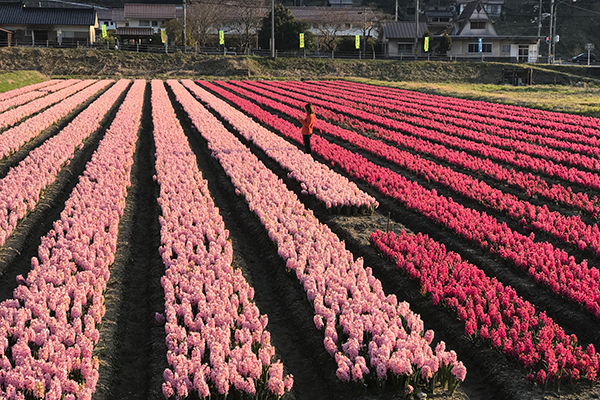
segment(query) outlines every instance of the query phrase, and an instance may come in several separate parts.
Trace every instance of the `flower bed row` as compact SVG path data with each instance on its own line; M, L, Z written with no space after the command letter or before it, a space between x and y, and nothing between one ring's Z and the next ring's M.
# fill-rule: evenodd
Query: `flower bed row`
M270 344L270 335L266 328L268 316L262 315L253 301L254 292L243 277L240 269L232 269L233 250L222 219L209 194L207 181L202 178L196 159L178 122L162 81L152 80L152 110L156 148L156 178L160 186L159 203L163 212L160 218L162 244L159 250L167 271L161 280L165 295L167 360L171 367L164 371L163 392L166 398L178 399L195 395L205 398L215 395L227 395L232 387L240 393L261 398L266 395L276 398L290 390L293 383L292 376L283 377L283 364L274 361L275 348Z
M512 262L519 268L526 270L538 282L549 287L553 292L558 293L584 306L594 315L600 318L600 272L595 268L589 268L586 259L579 264L565 251L554 247L546 242L535 242L533 234L526 236L512 230L489 215L468 208L456 203L452 199L437 194L436 190L429 190L384 167L374 164L361 156L320 138L314 151L329 162L337 164L344 169L352 176L363 181L377 189L383 194L399 201L407 207L448 228L461 236L478 244L483 248ZM247 105L252 103L206 82L200 82L203 86L213 88L245 111L267 124L275 116L263 110L257 111Z
M482 101L477 101L423 93L407 90L388 87L383 88L377 86L358 83L347 83L353 87L362 87L369 91L376 92L387 98L405 98L413 101L463 112L473 115L480 115L484 117L493 117L497 116L503 119L552 129L557 128L561 130L581 133L587 136L586 129L593 128L596 132L600 127L600 122L598 118L535 109L519 106L493 103ZM599 136L597 133L589 136Z
M99 338L98 327L105 313L103 293L110 275L109 268L115 257L119 220L123 213L137 135L140 125L145 81L136 81L130 91L67 202L59 220L54 222L54 228L43 238L36 257L32 258L32 268L26 279L18 277L21 283L14 292L14 298L0 303L0 399L35 399L58 400L91 399L98 379L98 359L92 356L92 351ZM109 101L114 101L118 96L119 91L113 91Z
M33 84L19 88L14 89L0 94L0 102L28 92L41 89L48 86L53 85L62 81L54 79L52 80L45 81L35 84Z
M56 83L50 86L46 86L38 90L33 90L10 98L0 102L0 113L3 112L12 107L18 106L45 95L49 93L57 91L72 85L80 81L73 79L71 80L57 81Z
M94 80L84 80L61 90L10 110L2 113L2 117L0 120L0 130L15 124L24 118L42 110L47 107L64 100L66 98L88 86L94 82Z
M354 183L336 173L326 166L316 161L309 155L300 150L295 146L264 128L242 113L234 109L221 100L200 88L190 80L185 80L181 82L198 98L217 112L237 130L240 134L263 150L270 157L276 161L285 169L289 171L288 176L300 182L305 193L313 195L323 203L327 209L334 209L339 212L344 208L353 208L362 213L366 211L372 212L378 205L375 199L359 189ZM301 136L300 132L296 129L294 135L296 140L300 142Z
M120 80L83 111L68 125L60 132L46 141L39 147L31 151L28 156L15 167L10 169L6 176L0 182L0 245L3 245L6 240L18 223L26 214L34 209L42 194L44 189L53 182L64 165L73 157L76 150L82 146L82 142L91 134L100 128L100 123L114 104L115 100L130 84L130 80Z
M381 382L388 379L395 381L402 387L430 381L436 377L438 382L448 383L450 388L465 378L466 370L454 352L446 352L443 345L437 346L435 355L430 345L433 339L433 331L424 332L424 322L410 310L407 302L398 303L394 295L386 296L379 281L372 274L370 268L364 268L362 259L355 260L339 239L309 211L305 209L294 193L288 190L285 185L211 115L185 91L174 86L174 92L196 127L206 140L214 156L221 164L234 185L260 219L290 271L294 273L303 286L315 311L314 322L318 329L324 329L324 347L338 364L337 376L343 381Z
M72 96L49 108L13 127L7 130L0 135L0 159L8 156L17 150L26 143L70 113L78 106L111 83L111 80L101 80L81 90Z
M600 202L595 195L591 200L586 193L579 192L575 193L570 189L558 184L549 186L547 182L531 174L503 167L487 159L483 159L466 153L453 150L441 145L417 138L411 135L389 130L377 125L366 123L356 119L349 120L346 116L324 108L320 108L318 117L349 125L355 129L364 133L369 132L378 137L412 150L438 158L471 171L476 174L481 173L501 182L510 184L526 191L529 197L534 194L544 196L551 200L586 211L596 218L600 210ZM290 109L283 105L287 104L297 107L304 102L295 100L288 95L282 95L280 90L267 91L268 84L228 81L232 84L250 90L255 93L278 101L283 104L277 109L289 115ZM322 132L339 136L340 130L320 121L319 128ZM377 141L360 138L364 143L363 149L371 151L372 146L382 147ZM387 155L389 150L384 145L383 156ZM398 150L391 148L393 152Z
M600 189L600 175L587 171L583 171L553 162L542 158L538 158L508 150L501 149L472 141L455 137L451 134L444 134L437 131L414 126L408 123L388 120L391 129L405 132L410 135L432 141L464 151L474 153L479 156L500 161L530 171L560 178L572 183L578 184L588 188ZM303 101L309 101L327 108L330 103L322 101L317 102L312 97L299 94L295 95L287 91L283 91L290 97ZM340 114L352 115L354 111L348 107ZM350 124L357 119L352 117L343 121Z
M328 89L323 89L321 94L313 89L308 89L301 83L287 81L285 82L273 82L272 85L280 87L289 91L293 90L313 98L312 102L316 105L327 107L346 114L391 128L394 128L396 121L406 122L414 126L426 128L457 137L485 144L495 148L508 150L518 155L522 154L545 159L579 168L596 172L600 171L600 159L569 151L557 150L523 141L506 138L441 122L435 121L431 115L417 116L411 116L400 113L388 114L393 118L383 117L376 114L380 109L379 105L375 107L362 105L360 109L354 108L357 100L349 101L330 95ZM418 109L413 108L413 113L419 113ZM593 147L588 147L590 151L594 151ZM600 152L596 148L595 155Z
M376 248L396 263L397 267L408 272L412 279L419 279L423 293L429 293L435 305L442 304L454 310L465 325L465 334L478 336L506 354L519 360L522 365L529 370L528 379L543 384L548 382L573 381L583 378L595 382L600 364L600 357L591 343L584 351L574 335L567 335L564 330L543 312L537 312L534 305L522 299L513 288L504 285L495 278L490 278L479 268L461 259L460 255L446 251L445 246L422 234L414 235L402 231L399 235L378 231L371 233L371 240Z
M528 119L524 121L515 122L504 119L502 114L490 113L486 116L481 116L474 113L471 107L463 107L463 111L456 111L446 102L420 101L419 97L402 97L391 94L381 88L366 89L356 85L345 82L321 81L317 82L302 82L311 86L315 84L328 93L335 93L336 96L377 106L381 104L381 96L387 99L382 109L377 111L381 115L387 115L390 111L406 113L437 120L446 123L450 123L473 130L496 134L514 139L523 140L593 155L599 155L597 147L600 143L600 137L590 135L589 129L579 125L552 123L545 127L536 126L535 120Z

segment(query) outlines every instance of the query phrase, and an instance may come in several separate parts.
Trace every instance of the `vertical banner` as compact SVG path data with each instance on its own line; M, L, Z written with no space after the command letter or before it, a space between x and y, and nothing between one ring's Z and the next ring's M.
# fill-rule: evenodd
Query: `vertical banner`
M299 46L302 50L305 46L304 39L304 33L299 33Z
M428 52L429 50L429 38L430 40L429 36L425 36L424 39L424 52Z
M107 37L107 27L104 23L102 26L102 37L105 38Z
M355 48L358 49L360 48L360 35L355 35Z
M165 43L166 41L166 28L161 28L161 39L162 43Z
M225 41L224 40L224 32L223 30L219 30L219 45L224 45Z
M482 38L479 38L478 41L478 52L481 53L482 53Z

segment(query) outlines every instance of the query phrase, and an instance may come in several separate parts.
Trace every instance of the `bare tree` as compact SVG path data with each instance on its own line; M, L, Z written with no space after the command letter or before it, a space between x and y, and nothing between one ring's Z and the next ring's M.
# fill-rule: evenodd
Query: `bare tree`
M190 28L190 34L197 42L199 46L204 47L209 44L209 37L215 34L224 23L225 19L225 12L223 4L217 0L199 0L191 2L188 6L187 15L187 23Z
M312 27L316 30L316 34L319 38L319 47L323 47L329 51L336 51L338 45L340 32L345 29L346 24L350 23L347 14L338 12L332 13L323 12L319 14L311 23Z
M246 52L257 45L258 32L262 25L262 20L268 11L268 0L239 0L228 6L227 19L226 23L230 31L237 35L240 47Z

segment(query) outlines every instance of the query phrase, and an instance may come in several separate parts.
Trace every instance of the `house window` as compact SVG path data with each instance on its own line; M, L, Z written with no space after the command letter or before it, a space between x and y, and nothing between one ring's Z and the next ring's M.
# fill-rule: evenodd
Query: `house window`
M470 26L472 30L481 30L485 29L486 25L485 21L470 21Z
M125 25L127 27L129 27L129 22L126 22Z
M411 43L404 43L398 42L397 44L398 50L398 54L412 54L413 52L413 44Z
M139 20L139 26L142 27L149 27L150 25L150 21L148 20Z
M479 51L479 45L476 41L475 43L469 43L468 46L468 52L471 53L478 53ZM491 53L492 51L492 43L482 43L482 53Z
M518 56L518 61L521 62L527 62L529 57L529 46L527 45L519 45Z
M154 20L153 22L152 20L152 25L153 27L157 27L158 25L158 21Z
M509 44L503 44L501 47L501 52L507 54L509 54L511 50L511 45Z
M345 23L345 29L350 29L352 28L352 24L350 23Z

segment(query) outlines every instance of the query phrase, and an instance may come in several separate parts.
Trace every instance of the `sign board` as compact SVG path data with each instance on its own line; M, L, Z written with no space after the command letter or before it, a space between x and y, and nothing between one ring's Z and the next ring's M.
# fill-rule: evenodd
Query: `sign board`
M219 45L224 45L225 41L224 40L224 32L223 30L219 30Z
M594 43L586 43L585 46L585 50L594 50L595 47Z
M478 52L481 53L482 53L482 38L479 38L478 41Z
M304 45L304 33L299 33L299 46L302 50L305 46Z

